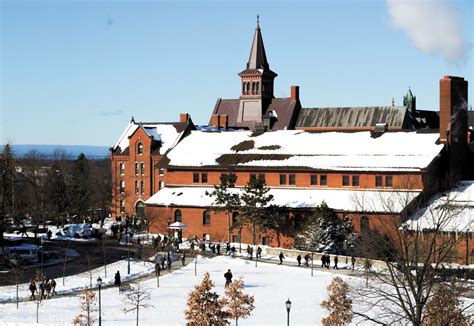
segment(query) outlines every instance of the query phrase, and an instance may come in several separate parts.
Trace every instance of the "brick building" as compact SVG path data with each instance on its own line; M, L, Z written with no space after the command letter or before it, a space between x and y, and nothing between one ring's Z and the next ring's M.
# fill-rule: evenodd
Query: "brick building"
M302 108L299 97L299 86L291 86L291 96L287 98L275 98L273 92L276 73L271 70L266 55L260 27L258 21L246 69L239 73L241 80L240 98L236 99L218 99L209 122L211 131L197 130L187 114L182 114L178 123L137 123L132 120L111 151L113 180L113 214L117 216L128 214L146 215L150 220L150 232L168 233L168 223L179 221L188 225L181 235L227 241L227 219L224 213L213 210L212 199L206 193L219 183L221 173L234 173L237 177L235 192L240 190L249 180L259 173L263 174L277 205L288 214L287 232L280 238L271 232L260 233L258 241L265 244L290 246L301 222L323 201L343 216L351 217L357 232L369 227L390 233L384 226L389 216L405 220L417 199L427 199L441 189L444 178L461 179L472 174L473 166L470 162L467 123L467 81L459 77L446 76L440 80L440 112L417 110L415 97L409 88L400 106L355 107L341 108ZM232 231L232 241L250 242L251 234L245 229Z

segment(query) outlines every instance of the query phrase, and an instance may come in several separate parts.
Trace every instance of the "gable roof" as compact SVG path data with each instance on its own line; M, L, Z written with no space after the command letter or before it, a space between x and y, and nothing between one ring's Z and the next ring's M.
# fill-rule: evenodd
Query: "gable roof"
M273 114L275 120L271 127L271 130L280 130L293 128L294 122L299 111L298 108L298 103L290 98L273 98L261 116ZM220 115L228 115L228 125L230 128L253 129L255 122L245 121L238 124L237 119L239 110L240 100L238 99L221 99L219 98L216 103L215 107L213 111L213 115L219 114ZM211 124L211 119L208 123Z
M371 130L378 123L387 123L389 129L403 129L409 127L406 117L408 112L406 107L378 106L374 107L349 107L305 108L301 109L296 122L295 129L314 128L333 130L346 130L350 129Z
M187 128L189 124L186 122L136 122L131 120L115 144L112 148L114 152L118 150L120 154L124 154L128 153L129 142L129 138L141 127L150 138L161 143L159 150L159 154L162 155L179 141L182 134Z
M387 132L376 138L372 138L370 132L354 132L350 133L332 132L315 133L292 130L267 132L257 136L249 131L219 132L207 132L193 131L170 151L167 155L167 162L170 167L211 167L224 168L235 167L267 169L276 168L311 169L342 171L420 171L427 167L441 151L444 145L437 143L439 135L431 133L403 132Z

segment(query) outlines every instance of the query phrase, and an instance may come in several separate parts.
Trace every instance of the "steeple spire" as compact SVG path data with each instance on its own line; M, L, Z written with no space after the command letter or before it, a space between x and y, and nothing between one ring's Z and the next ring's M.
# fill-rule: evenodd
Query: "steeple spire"
M257 23L255 31L249 58L247 65L247 69L262 69L269 70L269 65L267 60L262 36L261 31L259 24L259 17L257 14Z

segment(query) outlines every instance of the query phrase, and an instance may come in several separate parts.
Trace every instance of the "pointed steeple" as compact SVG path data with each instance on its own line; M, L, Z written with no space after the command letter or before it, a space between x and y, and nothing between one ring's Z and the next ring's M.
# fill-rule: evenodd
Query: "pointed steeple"
M414 114L416 113L416 96L414 96L412 92L410 86L409 88L406 95L403 98L403 105L410 111Z
M269 65L267 60L262 36L261 31L259 24L259 17L257 14L257 23L255 31L251 49L249 59L247 65L247 69L262 69L267 70L269 69Z

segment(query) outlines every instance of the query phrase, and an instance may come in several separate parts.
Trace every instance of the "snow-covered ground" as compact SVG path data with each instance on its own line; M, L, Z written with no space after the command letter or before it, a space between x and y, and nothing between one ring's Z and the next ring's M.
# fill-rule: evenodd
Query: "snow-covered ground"
M285 301L289 298L292 302L290 321L291 325L316 325L321 324L321 318L328 313L320 307L321 301L325 299L327 295L326 288L334 275L329 271L314 270L314 278L310 274L310 269L285 266L279 266L274 264L260 263L255 269L254 262L240 259L234 259L224 256L219 256L211 259L199 257L197 267L198 275L194 276L194 264L190 264L181 269L160 278L160 285L158 289L154 278L141 283L141 287L148 288L151 294L151 302L155 307L140 311L140 325L185 325L184 314L188 292L201 281L205 272L209 272L219 294L223 294L225 281L223 274L230 268L235 278L243 276L246 287L245 292L255 295L255 309L252 316L248 319L239 321L241 325L286 325L286 314ZM40 310L40 324L47 325L69 325L74 317L79 313L79 296L72 296L55 299L44 300ZM124 314L124 295L119 293L118 288L111 288L102 291L102 319L105 325L134 325L135 314ZM35 323L35 314L36 308L34 302L21 302L18 311L15 304L5 304L0 306L0 325L25 325ZM354 278L343 276L350 283L357 282Z

